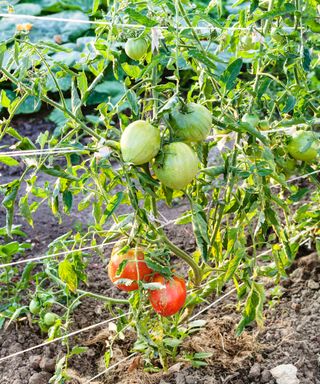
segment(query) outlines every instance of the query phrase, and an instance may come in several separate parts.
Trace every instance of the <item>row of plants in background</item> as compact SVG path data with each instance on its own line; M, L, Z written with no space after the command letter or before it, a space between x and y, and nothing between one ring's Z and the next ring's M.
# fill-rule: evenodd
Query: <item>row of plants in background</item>
M191 312L228 286L235 286L242 317L237 328L238 335L255 320L261 327L265 298L264 277L277 284L285 276L301 245L308 241L319 248L320 197L319 192L319 42L314 29L318 14L316 1L283 1L217 2L162 1L153 0L146 2L115 1L104 5L95 0L93 10L88 6L88 18L102 21L93 26L84 24L87 35L79 38L79 25L59 22L59 27L74 31L78 36L60 34L65 39L35 37L47 25L39 20L28 30L17 31L15 26L0 45L1 103L3 107L0 136L15 138L10 150L29 151L33 155L22 157L24 168L21 177L0 186L7 217L6 226L0 233L8 242L0 250L2 264L9 264L26 249L25 243L18 241L23 234L14 224L14 213L18 210L31 226L35 225L34 215L42 204L48 204L59 222L75 208L92 218L86 227L72 230L48 245L48 258L43 260L41 272L33 261L22 268L3 266L0 276L2 325L8 318L12 321L29 313L51 339L67 333L74 310L87 295L102 300L121 316L117 324L117 335L134 326L138 337L132 350L144 353L146 369L153 370L167 366L177 355L184 338L204 325L204 321L188 322ZM85 289L90 253L77 251L92 246L103 260L108 260L109 278L120 290L128 291L127 298L105 297ZM53 132L41 132L35 142L21 135L11 124L14 117L28 101L36 111L40 106L51 109L49 118L58 124ZM165 229L170 225L192 227L196 247L192 254L177 246ZM168 224L160 210L164 203L174 208L182 200L187 201L188 209ZM19 164L14 157L0 155L0 161L11 167ZM208 355L185 357L199 367ZM306 185L290 182L294 177L303 177L311 182ZM44 185L38 181L40 172L49 175ZM61 12L53 1L52 8L40 12ZM31 302L24 303L22 292L27 292ZM131 306L125 317L121 305ZM59 374L59 381L67 378L63 369ZM112 354L112 345L105 358L108 363ZM117 242L111 254L107 245Z

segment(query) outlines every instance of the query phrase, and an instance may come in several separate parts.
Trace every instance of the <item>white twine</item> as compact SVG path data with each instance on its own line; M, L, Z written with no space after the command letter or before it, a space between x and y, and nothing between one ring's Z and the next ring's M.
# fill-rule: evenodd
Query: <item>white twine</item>
M0 13L0 17L16 19L41 20L73 23L84 24L99 25L112 26L116 26L122 28L145 29L146 26L138 24L129 24L125 23L121 24L115 24L111 22L99 20L90 20L76 19L60 18L48 16L35 16L31 15ZM184 30L189 29L201 31L207 31L209 32L214 30L237 31L245 31L252 30L252 26L246 27L233 27L213 26L209 25L207 26L197 26L193 27L187 26L175 26L175 29ZM166 30L170 27L164 26L155 26L159 29ZM283 30L289 31L294 30L294 27L287 27ZM300 29L305 29L301 27Z
M0 157L18 157L35 156L39 155L39 156L43 155L54 154L75 153L87 151L89 149L84 149L54 148L47 148L49 149L30 150L12 151L8 151L0 152Z
M85 247L72 250L65 251L48 255L39 256L32 258L20 260L14 262L2 264L0 264L0 268L2 268L21 264L28 263L34 261L39 261L41 260L55 257L82 251L85 250L93 249L97 248L101 248L105 247L109 245L115 244L118 242L116 241L113 242L105 243L98 245Z
M112 318L86 327L76 331L70 333L45 342L40 344L21 351L16 352L12 354L6 356L2 358L0 358L0 363L11 358L18 356L27 352L29 352L36 349L56 342L63 339L74 336L82 332L85 332L95 328L128 315L132 313L133 312L128 312Z
M229 296L234 292L236 291L236 287L229 291L229 292L224 295L220 297L216 300L201 310L190 318L189 321L191 321L197 317L201 314L205 312L210 308L217 304L224 299ZM243 283L239 285L243 285Z
M137 352L135 352L126 357L109 367L100 373L90 379L83 384L87 384L92 382L92 381L105 374L109 371L113 369L117 366L133 357L133 356L137 355Z

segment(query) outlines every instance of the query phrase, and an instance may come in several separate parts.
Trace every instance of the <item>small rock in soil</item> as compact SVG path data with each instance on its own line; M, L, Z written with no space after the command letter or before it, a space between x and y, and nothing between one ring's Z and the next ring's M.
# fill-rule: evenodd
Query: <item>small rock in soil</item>
M272 378L272 376L269 370L263 370L261 374L261 383L269 383Z
M18 352L22 350L22 346L18 343L13 343L15 344L10 345L9 350L8 348L9 354L12 354Z
M318 290L320 288L320 284L317 282L313 280L308 280L307 284L308 288L312 289L313 290Z
M260 376L261 368L259 363L255 363L251 368L249 372L249 378L252 379L256 379Z
M41 357L42 359L41 355L34 355L29 358L30 366L32 368L36 370L39 369L41 360Z
M47 357L43 357L40 363L40 368L45 371L53 373L55 370L56 363L55 359L52 359Z
M291 308L292 306L292 308L295 312L299 312L301 309L301 304L299 303L292 303Z
M176 384L186 384L185 377L183 374L179 373L176 376Z
M190 375L188 376L186 376L185 379L185 383L188 384L195 384L197 381L194 376ZM205 382L207 383L207 381ZM208 383L209 384L209 381Z
M41 373L36 373L31 376L29 380L29 384L48 384L49 381L52 375L46 372L39 372Z
M277 384L299 384L300 382L296 375L297 373L297 369L294 365L290 364L282 364L270 370L270 371L272 375L276 380Z

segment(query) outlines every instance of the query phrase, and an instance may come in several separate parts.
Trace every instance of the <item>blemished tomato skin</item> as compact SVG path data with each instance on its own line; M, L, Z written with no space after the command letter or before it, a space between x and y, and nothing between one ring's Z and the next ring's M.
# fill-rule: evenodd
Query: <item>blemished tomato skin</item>
M170 123L173 128L176 137L180 140L187 142L197 142L202 141L206 139L210 131L212 124L212 114L207 108L200 104L192 103L187 103L183 109L179 108L175 109L170 115Z
M177 276L173 276L170 280L166 280L162 275L156 274L152 279L152 283L159 283L165 286L165 288L156 290L149 290L149 299L152 306L155 311L162 316L166 317L171 316L178 312L185 304L187 294L185 280Z
M287 146L287 149L290 155L297 160L308 161L306 162L312 161L316 159L318 155L319 139L314 132L307 131L303 131L297 133L291 140Z
M182 142L174 142L164 146L163 151L163 157L159 156L156 160L153 167L155 173L158 179L166 186L172 189L180 190L186 187L193 180L197 173L199 160L196 153L194 151L190 146Z
M125 51L128 57L134 60L139 60L147 53L148 49L148 42L143 38L130 38L132 39L128 39L125 45Z
M126 252L127 253L121 254L118 249L119 248L115 247L112 253L110 261L108 265L108 274L111 281L116 285L118 289L129 292L133 291L138 289L138 280L148 281L152 272L153 272L147 265L144 260L144 252L140 249L131 249ZM134 281L130 285L122 284L115 284L120 279L129 279ZM117 276L117 271L120 265L124 260L128 260L124 268L119 276Z
M159 129L155 127L146 121L141 120L137 120L127 126L122 134L120 141L120 146L123 158L125 162L129 162L135 165L141 165L150 161L158 154L160 147L160 133Z

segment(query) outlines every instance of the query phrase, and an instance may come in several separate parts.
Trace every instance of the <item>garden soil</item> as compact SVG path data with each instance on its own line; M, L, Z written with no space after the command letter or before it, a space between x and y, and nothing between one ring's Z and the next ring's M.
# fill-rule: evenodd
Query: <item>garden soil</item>
M320 384L320 264L319 259L312 249L303 248L292 268L288 277L281 285L282 296L278 301L272 294L273 286L268 286L264 328L260 329L253 325L240 337L236 337L234 331L240 316L235 299L231 296L197 318L206 320L206 324L201 331L189 337L184 343L184 350L191 353L200 352L211 352L213 356L207 359L207 366L197 369L189 365L182 354L167 372L147 373L142 370L143 362L141 356L136 355L107 373L92 381L93 384L156 384L250 384L257 383L276 384L269 370L280 364L293 364L298 370L297 374L301 384ZM0 384L47 384L53 375L56 362L63 357L66 350L59 342L40 348L0 363ZM70 345L87 346L87 351L70 359L67 384L86 384L88 380L104 370L104 355L113 332L113 326L95 328L89 332L84 332L70 339ZM53 217L47 205L42 205L36 214L34 228L29 227L18 214L15 218L15 224L21 223L33 247L29 257L44 254L49 243L72 227L86 227L89 221L89 214L72 212L70 216L64 216L62 224L58 224L57 219ZM37 325L32 323L32 319L27 317L21 321L13 322L4 329L0 330L0 358L23 350L46 340L46 335L41 333ZM87 290L105 295L122 297L126 295L113 288L108 279L106 269L110 248L101 256L93 255L88 268L88 283ZM86 297L75 311L69 331L80 329L107 319L113 316L103 303ZM41 118L21 118L15 120L15 125L21 133L32 138L37 136L40 130L52 130L52 125ZM188 251L194 250L195 246L188 225L168 229L168 234L175 243ZM111 361L111 365L130 355L135 336L131 330L124 334L124 339L114 344L114 355ZM183 204L172 208L160 207L164 215L169 219L177 216L187 208ZM2 168L1 184L12 180L16 175L17 170ZM0 209L0 226L4 225L4 211ZM51 180L42 175L40 181Z

